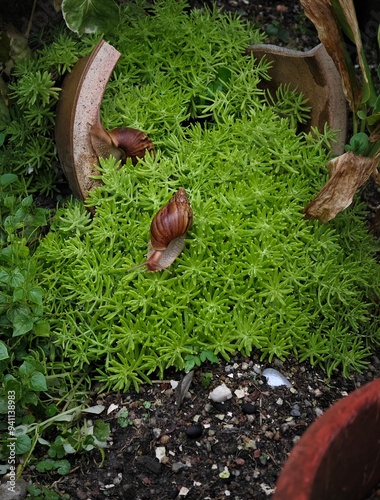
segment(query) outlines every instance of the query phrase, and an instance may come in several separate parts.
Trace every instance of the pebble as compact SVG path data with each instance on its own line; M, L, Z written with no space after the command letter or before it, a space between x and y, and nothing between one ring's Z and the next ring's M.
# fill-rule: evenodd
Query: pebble
M261 367L259 365L255 364L253 367L253 371L257 374L260 374L261 372Z
M163 431L159 428L154 428L152 429L153 435L156 439L159 438L162 432Z
M251 415L255 413L256 413L256 407L254 404L250 403L243 403L241 406L242 411L244 414Z
M300 406L298 404L294 404L296 405L293 405L291 412L290 410L290 415L296 417L300 417L301 415Z
M284 385L288 387L292 387L292 386L288 379L281 374L278 370L270 368L266 368L262 373L262 374L267 380L268 385L275 387Z
M160 444L164 445L168 443L170 440L171 439L169 435L165 434L161 436L159 442L160 440Z
M230 476L231 475L227 466L225 466L223 470L219 473L219 477L222 479L228 479Z
M319 408L315 408L315 412L317 416L318 417L319 417L323 414L323 410Z
M155 452L156 457L160 463L163 459L166 455L166 448L163 446L158 446L160 447L156 447Z
M122 473L118 473L117 478L116 476L113 480L113 484L115 485L119 485L121 483L122 479Z
M172 464L172 471L176 473L180 471L182 469L188 467L187 464L180 462L176 462Z
M217 387L209 394L209 398L213 401L218 403L219 402L220 403L232 398L232 393L230 389L223 383Z
M191 439L195 439L200 438L203 432L203 426L200 424L194 424L194 425L187 427L185 431L186 436Z

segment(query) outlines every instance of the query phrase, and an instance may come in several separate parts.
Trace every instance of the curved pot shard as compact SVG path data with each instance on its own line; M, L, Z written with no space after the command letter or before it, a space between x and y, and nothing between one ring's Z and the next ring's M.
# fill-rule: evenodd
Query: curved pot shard
M309 131L313 126L323 133L326 122L331 130L338 130L337 141L332 146L333 153L337 155L343 153L347 130L347 105L342 86L342 81L333 61L322 44L307 52L296 51L269 44L265 45L254 45L248 48L247 53L252 54L259 60L264 56L268 60L273 62L272 68L268 71L271 81L261 81L261 87L270 91L273 96L280 84L289 84L294 88L303 93L308 100L311 107L311 117L305 131Z
M100 107L107 84L115 66L121 55L115 48L103 40L101 40L90 55L78 61L68 76L64 80L57 111L55 134L57 148L59 159L70 186L74 194L83 200L87 197L89 191L97 185L97 181L90 177L100 174L96 169L98 158L92 147L89 131L91 125L97 123Z
M286 462L278 480L273 500L365 500L380 480L380 379L377 379L356 390L333 405L310 426L295 446Z

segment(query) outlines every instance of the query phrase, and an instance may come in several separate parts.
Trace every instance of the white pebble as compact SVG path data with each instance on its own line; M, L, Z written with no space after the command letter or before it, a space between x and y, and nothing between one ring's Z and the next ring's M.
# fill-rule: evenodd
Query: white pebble
M224 402L227 400L232 398L232 392L224 383L214 389L209 395L209 397L212 401L217 402Z
M262 375L266 377L268 385L272 386L273 387L284 385L291 388L291 384L287 378L283 376L280 372L275 369L270 368L266 368L262 373Z
M157 447L155 451L156 458L158 459L160 463L161 463L163 459L166 455L166 448L164 447Z

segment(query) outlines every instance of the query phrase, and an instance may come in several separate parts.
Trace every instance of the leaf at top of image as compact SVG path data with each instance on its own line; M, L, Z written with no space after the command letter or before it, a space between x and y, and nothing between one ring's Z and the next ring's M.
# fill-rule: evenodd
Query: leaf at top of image
M118 13L118 7L114 0L63 0L62 5L62 13L65 21L70 30L80 35L87 33L106 33L112 30L117 24L119 16Z

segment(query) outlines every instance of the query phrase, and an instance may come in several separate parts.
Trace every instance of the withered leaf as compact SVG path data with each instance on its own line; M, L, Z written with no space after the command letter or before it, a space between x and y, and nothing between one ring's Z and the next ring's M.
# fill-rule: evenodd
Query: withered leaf
M175 391L176 403L176 404L179 408L182 404L191 384L193 377L194 373L193 369L192 371L188 372L179 383Z
M300 0L306 16L311 20L318 32L318 37L325 47L330 56L333 60L342 78L343 89L351 110L356 112L361 99L360 93L356 76L353 72L353 68L348 66L342 38L331 2L331 0Z
M330 176L329 180L312 202L303 209L306 219L316 218L322 222L327 222L332 219L352 203L353 197L357 190L371 175L377 173L378 158L371 158L357 155L350 151L329 161L326 166Z

